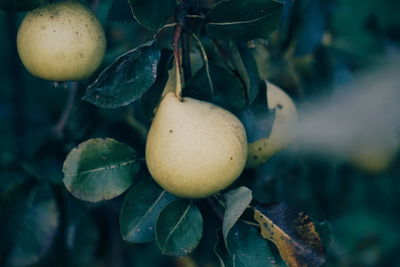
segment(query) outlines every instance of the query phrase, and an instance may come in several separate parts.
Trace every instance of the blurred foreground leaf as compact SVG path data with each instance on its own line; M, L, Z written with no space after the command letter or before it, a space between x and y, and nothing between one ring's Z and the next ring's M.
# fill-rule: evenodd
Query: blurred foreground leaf
M126 145L109 138L105 139L96 138L85 141L71 151L64 162L63 170L64 174L63 181L68 191L78 199L94 202L110 199L120 195L132 185L134 175L138 172L140 164L136 156L136 152L130 147Z
M153 46L154 41L150 41L129 51L118 58L100 74L96 81L89 86L86 93L82 99L87 101L99 107L106 108L114 108L124 106L141 97L153 84L157 77L158 64L161 54L159 50Z
M310 217L301 211L290 207L283 203L264 205L257 205L254 209L254 219L261 225L261 233L263 237L273 242L277 247L282 258L289 267L308 267L321 266L325 260L325 255L323 246L319 235Z
M130 190L126 197L123 205L121 209L120 220L120 224L121 234L124 240L131 242L141 243L151 241L155 239L155 226L157 217L163 208L177 198L175 197L159 187L150 178L144 180Z
M185 256L192 252L198 244L202 236L203 228L203 219L199 210L191 201L180 199L171 203L165 208L163 209L158 217L156 225L156 234L157 242L163 254L178 256Z

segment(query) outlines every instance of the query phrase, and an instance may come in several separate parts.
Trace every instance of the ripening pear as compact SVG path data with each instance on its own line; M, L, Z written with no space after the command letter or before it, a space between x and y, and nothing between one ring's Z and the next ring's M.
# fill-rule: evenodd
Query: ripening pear
M297 122L297 110L295 105L289 96L280 88L266 81L267 85L267 101L269 109L275 111L275 119L269 136L258 140L249 144L248 147L248 151L247 168L255 168L268 160L272 156L289 145L289 143L293 140Z
M171 91L164 96L157 110L147 138L146 151L146 161L149 171L156 182L167 191L178 196L188 198L203 198L218 192L224 189L234 182L237 177L241 174L245 166L247 154L247 143L245 129L241 122L231 113L213 104L186 97L181 100Z
M351 163L358 168L363 171L371 174L375 174L383 172L389 168L393 162L395 157L397 153L397 146L393 146L393 144L386 140L383 140L379 143L374 144L372 143L368 144L350 153L349 158Z
M86 79L98 68L102 61L105 52L106 44L106 40L104 31L100 23L90 9L76 1L63 1L44 5L37 8L28 13L22 22L19 28L17 38L17 44L18 52L22 62L28 71L33 75L43 79L54 81L78 81Z

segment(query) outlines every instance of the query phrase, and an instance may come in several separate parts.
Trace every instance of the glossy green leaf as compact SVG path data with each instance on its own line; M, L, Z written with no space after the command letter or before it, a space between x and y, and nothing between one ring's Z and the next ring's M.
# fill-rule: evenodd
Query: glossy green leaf
M7 266L26 266L38 262L48 251L53 243L54 237L59 225L59 214L51 187L45 184L39 185L31 183L25 183L8 194L1 207L0 214L0 231L1 235L0 252L0 262L4 260Z
M37 7L41 4L45 2L45 0L0 0L0 8L1 10L14 11L28 11L33 9Z
M266 240L263 239L258 230L258 229L243 222L239 221L232 229L228 235L227 242L227 248L230 255L230 261L228 266L242 267L264 267L275 266L275 260L271 250Z
M183 91L183 95L203 100L203 101L212 102L231 111L236 112L240 111L245 107L246 103L245 89L239 78L230 71L213 64L209 64L209 72L213 88L211 88L205 65L189 80Z
M237 45L231 42L227 48L227 52L228 52L234 67L240 77L242 82L245 86L247 99L249 104L252 104L256 97L258 93L259 85L261 81L258 71L256 62L249 48L245 45Z
M190 253L196 248L202 236L203 228L203 220L199 210L190 200L178 199L171 203L165 208L161 212L157 219L156 228L156 235L157 243L162 253L167 255L180 256L188 255Z
M146 91L143 95L140 100L141 104L144 114L149 121L153 118L155 109L158 105L161 100L161 97L168 79L169 78L168 71L172 67L173 63L173 54L172 50L165 49L161 51L161 56L159 64L157 78L155 82L151 88Z
M282 8L282 4L274 0L231 0L229 1L221 1L217 3L207 15L206 18L208 22L207 27L209 33L212 37L223 40L232 40L236 42L245 41L260 38L269 38L271 34L277 27L281 14Z
M160 50L152 46L155 41L150 41L129 51L118 58L100 74L96 81L89 86L86 93L82 99L87 101L99 107L106 108L114 108L127 105L141 97L155 82L157 75L158 63L161 55Z
M223 227L222 229L225 242L226 244L228 234L231 229L246 209L252 200L252 194L251 190L246 187L242 186L225 194L224 195L226 203L223 221Z
M164 25L166 21L173 13L176 7L176 0L129 0L133 14L136 20L145 27L152 30L156 30L160 28Z
M63 170L64 176L63 182L68 191L78 199L94 202L111 199L118 196L128 189L132 184L134 175L138 172L140 164L136 156L136 152L130 147L126 145L109 138L105 139L96 138L85 141L71 151L64 162Z
M140 243L151 241L155 239L155 228L156 220L162 209L165 207L176 198L161 188L149 178L144 180L132 188L127 195L121 210L119 222L121 234L124 240L131 242Z

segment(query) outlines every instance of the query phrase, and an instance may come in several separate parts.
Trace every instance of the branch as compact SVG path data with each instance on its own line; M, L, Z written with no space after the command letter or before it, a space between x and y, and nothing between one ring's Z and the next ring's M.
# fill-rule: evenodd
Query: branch
M68 99L63 112L59 119L58 123L56 125L53 129L53 131L57 138L62 138L66 124L69 118L72 111L74 105L77 92L79 87L79 83L77 82L71 82L71 85L69 89Z

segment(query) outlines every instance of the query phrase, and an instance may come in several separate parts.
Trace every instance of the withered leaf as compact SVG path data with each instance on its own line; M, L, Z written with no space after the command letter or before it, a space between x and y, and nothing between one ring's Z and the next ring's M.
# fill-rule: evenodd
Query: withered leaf
M317 267L322 265L325 260L325 254L322 242L314 224L310 217L300 210L290 207L285 203L277 203L266 205L257 205L254 209L254 219L261 225L261 233L263 237L273 242L277 247L282 258L289 267Z

